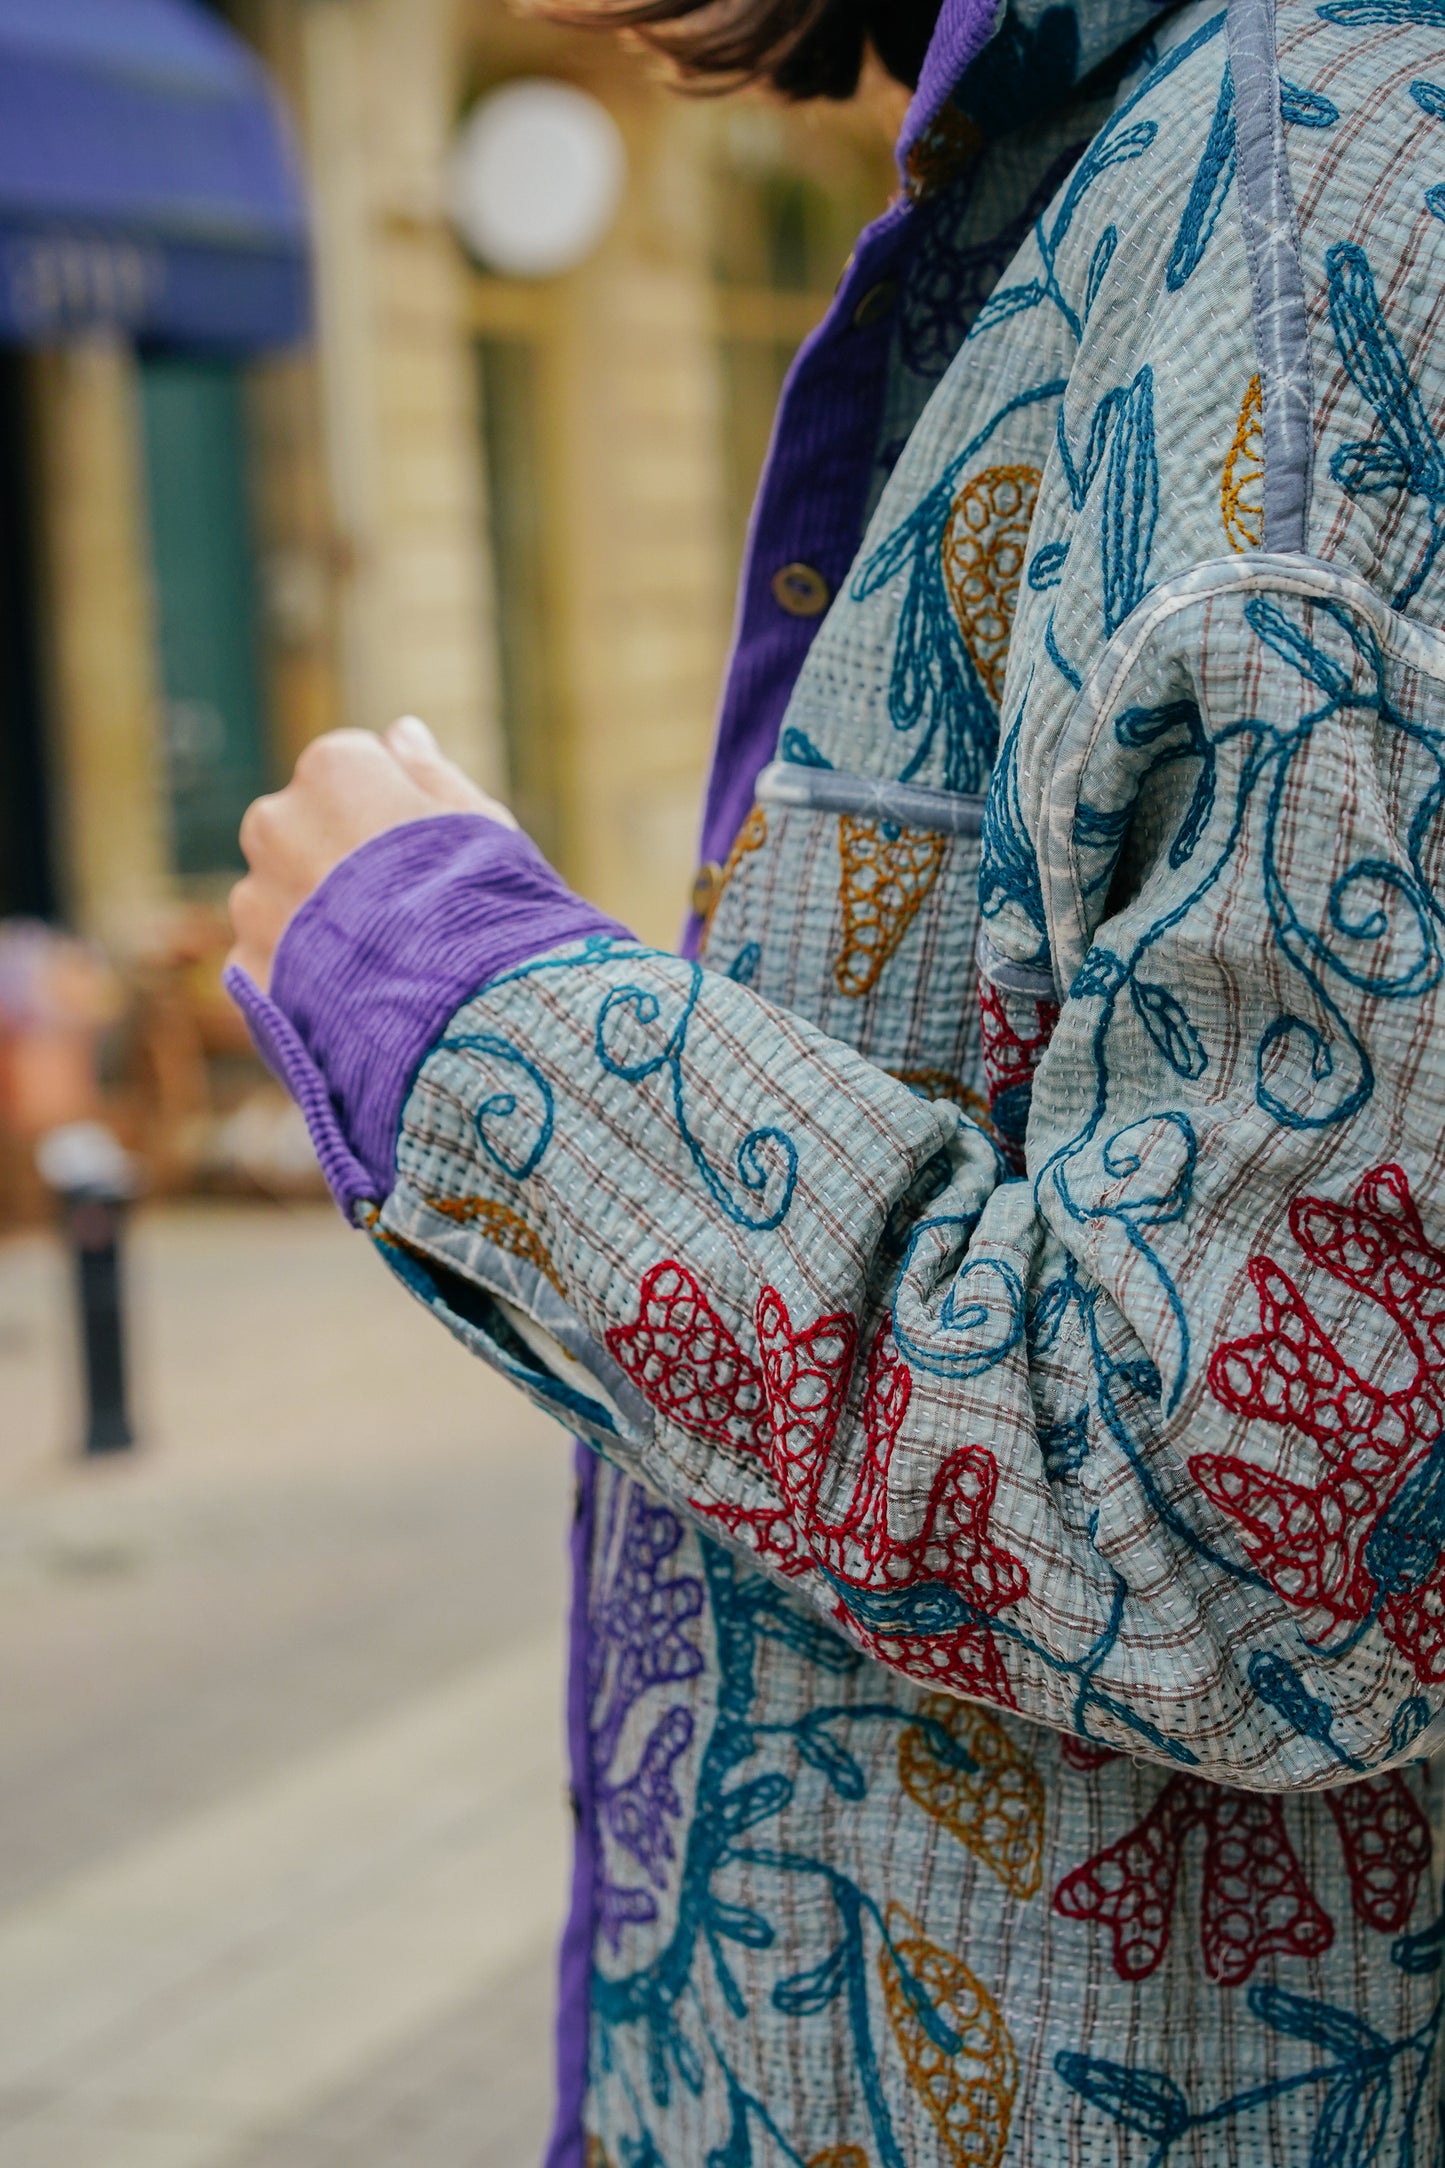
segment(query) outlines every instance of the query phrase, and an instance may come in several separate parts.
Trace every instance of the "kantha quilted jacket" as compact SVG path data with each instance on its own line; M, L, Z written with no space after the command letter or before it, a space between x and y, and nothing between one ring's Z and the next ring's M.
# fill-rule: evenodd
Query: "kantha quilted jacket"
M901 199L868 233L789 385L756 519L706 821L714 872L686 954L651 951L570 893L524 840L470 815L399 828L347 859L288 928L269 1000L236 980L256 1035L307 1111L334 1191L397 1276L467 1344L583 1437L570 1711L579 1861L564 1959L556 2168L1424 2168L1437 2161L1442 1954L1431 1871L1428 1754L1445 1735L1445 23L1441 0L1007 0L947 0L901 144Z

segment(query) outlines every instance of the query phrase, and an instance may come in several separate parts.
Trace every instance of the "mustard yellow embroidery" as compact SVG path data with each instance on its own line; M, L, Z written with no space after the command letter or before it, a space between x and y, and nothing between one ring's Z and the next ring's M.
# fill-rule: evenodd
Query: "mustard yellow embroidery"
M853 999L870 992L936 880L948 845L945 835L842 815L839 824L843 941L833 969L840 992Z
M1223 467L1220 492L1221 516L1226 536L1233 549L1240 552L1262 549L1264 528L1262 392L1260 375L1255 374L1250 380L1241 406L1235 433Z
M722 896L744 858L762 847L767 837L767 821L763 808L755 803L737 837L717 879L704 916L704 932L710 926Z
M862 2148L851 2145L843 2145L827 2149L810 2157L806 2168L870 2168L868 2157Z
M926 1067L891 1069L887 1073L929 1101L950 1100L962 1106L985 1127L992 1129L988 1105L982 1095L964 1085L958 1077L941 1067Z
M1041 477L1038 468L1017 465L988 469L970 481L955 500L942 543L943 574L950 602L967 650L995 708L1001 704L1007 655L1026 554L1028 534Z
M929 1695L920 1706L920 1714L943 1727L974 1766L969 1770L944 1761L927 1729L913 1726L901 1735L898 1748L899 1781L910 1798L988 1866L1014 1896L1024 1901L1036 1895L1042 1875L1044 1787L1037 1770L988 1710L944 1695Z
M879 1973L891 2025L914 2091L934 2124L953 2168L999 2168L1007 2147L1018 2077L1017 2052L993 1998L961 1960L926 1939L915 1920L896 1904L888 1909L888 1928L897 1959L887 1947L879 1954ZM905 1966L957 2040L957 2047L948 2053L928 2034L899 1966Z
M475 1226L484 1237L506 1252L531 1265L544 1275L560 1294L564 1292L561 1280L540 1237L516 1212L496 1201L480 1197L445 1199L432 1197L427 1201L438 1214L462 1224Z

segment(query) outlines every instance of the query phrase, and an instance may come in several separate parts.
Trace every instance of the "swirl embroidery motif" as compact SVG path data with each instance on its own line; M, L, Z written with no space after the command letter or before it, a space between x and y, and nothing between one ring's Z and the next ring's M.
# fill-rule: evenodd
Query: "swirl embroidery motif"
M473 1126L484 1154L498 1170L516 1182L526 1180L536 1171L551 1141L555 1125L555 1105L551 1087L536 1064L508 1040L494 1033L470 1033L444 1039L442 1051L480 1056L510 1073L505 1085L488 1093L472 1111Z
M704 984L704 972L697 964L689 966L688 986L674 1017L667 1012L673 996L638 985L614 986L601 1003L594 1032L594 1052L604 1072L634 1085L661 1077L669 1084L673 1120L693 1164L717 1206L734 1225L756 1232L769 1232L781 1225L791 1207L798 1179L799 1153L793 1139L777 1125L762 1125L748 1132L736 1146L731 1183L714 1165L689 1121L684 1070L687 1036Z

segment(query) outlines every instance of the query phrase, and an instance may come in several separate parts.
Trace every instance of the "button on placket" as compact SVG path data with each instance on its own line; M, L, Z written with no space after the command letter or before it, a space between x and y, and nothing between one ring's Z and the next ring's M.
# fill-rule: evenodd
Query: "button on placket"
M716 861L707 861L698 870L694 878L691 895L692 910L697 917L706 918L711 910L721 887L723 872L722 865Z
M796 560L782 567L772 576L771 589L774 599L787 614L803 619L820 617L827 609L832 599L832 589L818 569Z
M872 328L883 321L892 311L898 295L898 281L892 278L884 278L873 285L862 295L854 309L851 321L854 328L861 331Z

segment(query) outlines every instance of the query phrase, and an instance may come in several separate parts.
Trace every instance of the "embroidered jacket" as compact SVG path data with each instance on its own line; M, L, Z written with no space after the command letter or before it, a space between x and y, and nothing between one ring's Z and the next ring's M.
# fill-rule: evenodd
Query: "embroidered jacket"
M903 142L906 198L870 233L788 392L758 518L708 814L708 848L728 864L693 960L645 950L567 893L524 843L470 818L404 828L356 853L294 921L252 1026L307 1108L335 1190L403 1280L470 1346L586 1438L572 1697L580 1861L564 1971L563 2102L553 2160L625 2166L1361 2168L1436 2160L1439 1973L1423 1758L1445 1733L1445 634L1445 18L1434 0L1210 1L1159 18L1144 0L946 6ZM837 592L821 628L787 609L798 580Z

